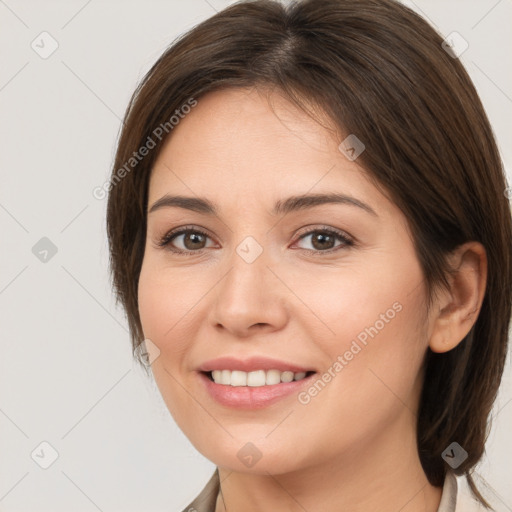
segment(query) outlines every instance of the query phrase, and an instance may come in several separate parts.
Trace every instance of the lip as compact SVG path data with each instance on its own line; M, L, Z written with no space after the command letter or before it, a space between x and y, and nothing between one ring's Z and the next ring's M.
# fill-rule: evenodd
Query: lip
M201 381L205 387L207 392L215 401L224 406L232 408L251 410L252 409L260 409L271 405L282 399L298 394L302 388L310 385L312 379L316 374L316 372L300 380L272 385L267 385L259 387L239 386L234 386L214 383L205 372L199 370L198 374Z
M316 371L315 369L306 367L293 363L266 357L262 356L256 356L243 360L228 356L224 356L207 361L199 366L198 370L204 372L209 372L215 370L238 370L247 372L259 370L278 370L282 372L287 371L291 371L295 373L304 372Z

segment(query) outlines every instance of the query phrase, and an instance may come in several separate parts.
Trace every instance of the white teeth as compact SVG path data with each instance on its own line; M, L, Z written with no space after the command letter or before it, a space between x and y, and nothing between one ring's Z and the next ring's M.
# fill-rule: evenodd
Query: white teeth
M237 387L241 386L258 387L266 385L274 385L282 382L284 383L301 380L306 377L306 372L299 372L295 373L291 371L286 371L282 372L278 370L259 370L247 372L236 370L215 370L210 373L214 382L218 384L229 385Z
M229 370L222 370L221 373L220 382L218 383L230 385L231 383L231 371Z
M256 387L262 386L265 385L266 378L265 371L263 370L259 370L257 371L253 371L248 373L247 376L247 386Z
M231 386L246 386L247 384L247 373L245 372L235 370L231 372L231 383L230 381Z
M281 373L281 381L284 382L289 382L293 381L294 377L294 373L290 371L286 371Z
M281 372L277 370L268 370L266 373L266 385L270 385L279 384L281 381Z

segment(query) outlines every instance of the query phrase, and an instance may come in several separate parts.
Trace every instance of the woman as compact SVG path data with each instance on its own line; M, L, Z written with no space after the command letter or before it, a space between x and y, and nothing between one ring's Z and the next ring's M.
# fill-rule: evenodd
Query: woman
M134 352L152 371L167 407L186 436L218 469L187 511L346 510L391 512L483 510L488 504L470 475L483 454L489 413L498 389L505 360L512 291L512 225L504 172L489 122L472 83L453 50L421 17L393 0L308 0L284 6L274 1L258 0L234 4L186 33L161 56L139 85L128 107L112 173L107 216L113 284L128 317Z

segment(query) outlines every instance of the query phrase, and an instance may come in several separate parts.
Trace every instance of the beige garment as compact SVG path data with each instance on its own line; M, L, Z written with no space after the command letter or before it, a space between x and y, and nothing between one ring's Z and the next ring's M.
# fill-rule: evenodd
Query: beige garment
M471 491L465 477L457 477L451 472L447 472L444 483L440 505L437 512L489 512L483 506L472 497ZM218 468L214 473L206 485L200 493L189 506L185 508L182 512L215 512L216 501L219 490L219 481Z

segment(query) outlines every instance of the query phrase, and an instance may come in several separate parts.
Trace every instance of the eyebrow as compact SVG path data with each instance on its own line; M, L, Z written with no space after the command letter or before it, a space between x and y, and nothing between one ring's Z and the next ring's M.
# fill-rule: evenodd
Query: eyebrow
M271 215L278 215L306 209L325 204L342 204L357 207L378 218L377 213L367 204L353 197L342 194L334 193L327 194L308 194L292 196L282 200L278 200L271 211ZM217 216L219 213L219 209L216 204L205 198L181 196L174 196L166 194L151 206L148 213L167 207L175 207L185 209L204 214Z

